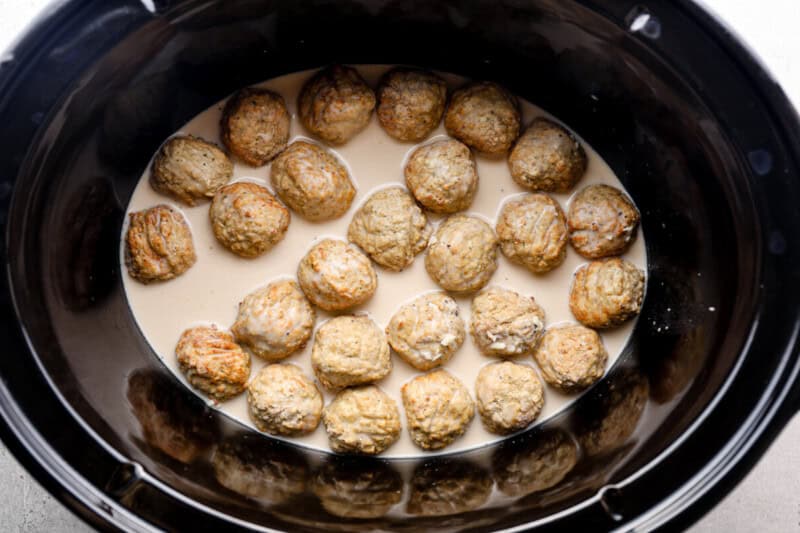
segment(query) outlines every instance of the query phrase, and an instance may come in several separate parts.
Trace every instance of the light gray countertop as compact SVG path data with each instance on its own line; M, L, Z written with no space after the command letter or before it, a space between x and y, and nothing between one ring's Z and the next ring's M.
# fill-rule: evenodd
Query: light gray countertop
M751 472L720 504L693 526L692 532L719 532L733 533L758 530L765 533L795 531L800 530L800 418L795 417ZM765 0L759 3L748 0L703 0L703 4L719 14L760 56L780 82L796 106L800 107L800 39L795 26L800 18L800 0ZM90 531L90 528L54 499L25 471L0 443L0 530L7 532L15 531L68 533ZM43 8L49 0L0 0L0 53L4 50Z

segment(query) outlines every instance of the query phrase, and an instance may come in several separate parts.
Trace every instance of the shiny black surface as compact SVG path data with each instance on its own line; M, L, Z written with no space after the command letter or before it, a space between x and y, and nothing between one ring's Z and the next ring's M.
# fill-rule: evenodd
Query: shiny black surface
M701 11L686 2L562 1L473 2L461 7L418 1L361 2L159 1L153 14L137 1L69 2L38 25L16 48L13 60L0 65L0 223L6 236L1 252L8 271L2 283L0 412L4 418L3 439L47 487L98 527L220 530L231 525L313 530L450 528L480 530L523 525L602 528L686 523L714 501L749 466L795 408L798 251L798 122L786 99L743 49ZM125 301L118 264L118 239L124 208L149 157L163 139L200 110L247 83L335 61L354 63L410 63L495 80L565 120L607 160L641 207L650 271L645 305L631 344L612 372L565 415L497 447L417 463L340 459L275 443L211 411L159 363L136 328ZM493 486L513 499L495 508L480 506ZM383 515L404 494L404 519ZM628 28L641 16L650 17L637 32Z

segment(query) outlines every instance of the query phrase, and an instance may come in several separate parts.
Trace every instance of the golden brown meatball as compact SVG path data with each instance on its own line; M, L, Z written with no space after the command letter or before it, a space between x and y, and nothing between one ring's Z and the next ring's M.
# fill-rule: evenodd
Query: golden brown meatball
M566 257L566 248L568 235L564 213L557 202L545 194L527 194L504 203L498 218L496 230L502 252L511 262L524 266L533 273L542 274L550 271L561 265Z
M306 219L312 221L326 221L340 217L349 209L356 192L347 169L336 157L327 150L315 144L304 141L295 141L273 161L270 171L271 182L278 196L292 209Z
M231 329L238 342L246 346L256 355L270 361L277 361L285 358L304 347L311 336L316 316L315 311L296 282L292 280L277 280L247 295L240 304L236 320Z
M335 145L344 144L368 125L376 102L374 93L355 69L335 64L318 72L304 84L299 96L298 105L299 118L305 127L316 136L325 141Z
M151 187L160 193L169 195L190 206L194 206L198 201L212 198L217 190L231 180L233 173L233 164L224 152L215 145L200 138L189 135L190 136L177 136L170 139L163 145L154 159L150 176Z
M285 148L289 138L290 116L282 96L266 89L252 88L245 88L233 95L226 103L221 121L221 133L223 142L230 152L247 164L253 166L262 166L271 160Z
M391 446L398 438L401 430L400 416L396 403L378 387L371 385L345 389L338 393L335 398L323 411L323 420L332 451L339 453L351 453L373 455L381 453Z
M534 357L546 382L552 386L567 392L572 392L588 387L603 376L608 356L602 340L596 331L579 325L566 325L547 329L534 353Z
M476 82L468 85L454 92L445 115L445 126L449 134L473 148L490 156L501 156L509 150L519 134L521 120L516 99L507 91L496 83L488 82Z
M485 355L505 357L514 357L531 352L543 334L545 319L544 312L532 297L525 297L513 291L498 287L491 287L476 295L472 302L470 332L476 345Z
M615 188L603 184L589 186L580 191L572 200L567 217L570 233L570 242L577 252L587 258L594 259L622 254L629 248L634 239L640 218L637 209L624 193Z
M249 182L237 182L222 187L214 197L209 212L210 221L214 235L221 244L239 256L251 258L263 254L283 239L290 223L290 213L265 187Z
M386 462L363 457L353 458L333 456L321 467L313 481L312 490L320 500L325 510L335 516L364 519L384 516L395 505L401 501L403 490L403 482L400 474Z
M436 460L421 464L416 468L411 479L409 500L407 504L407 513L419 516L444 516L464 513L480 507L487 501L492 489L492 480L486 471L478 465L462 460Z
M640 312L644 293L644 273L633 264L621 258L611 258L591 262L581 267L576 271L570 292L570 310L577 320L588 327L597 328L610 328L620 325Z
M491 227L481 219L472 216L454 215L446 219L438 228L430 240L425 259L426 270L433 280L445 290L462 293L475 291L485 286L497 268L497 239Z
M510 154L508 160L510 172L514 181L522 187L534 191L566 193L584 176L587 165L587 158L584 150L574 135L561 126L545 118L539 117L534 120L517 142Z
M486 429L492 433L503 435L523 429L533 422L538 416L544 404L544 393L541 381L533 368L508 361L483 366L478 375L475 387L477 408Z
M493 476L500 491L511 497L520 497L543 491L558 485L575 466L578 459L578 448L568 435L560 431L553 431L525 439L505 448L500 448L493 457Z
M314 246L300 261L297 277L300 285L309 300L324 310L331 311L343 310L362 304L371 298L377 288L377 276L369 259L353 245L334 239L325 239Z
M125 260L130 276L143 283L169 280L182 274L196 262L196 256L190 228L182 213L166 205L160 205L141 211L129 213L129 225L126 236Z
M409 189L419 203L432 212L447 214L467 209L472 203L478 187L478 179L477 168L471 152L465 144L453 139L446 139L419 147L410 156L404 170L405 180Z
M434 450L443 448L450 444L463 434L474 417L474 404L467 389L460 381L444 370L437 370L427 374L419 376L404 384L401 390L403 403L406 413L408 430L412 440L416 445L425 450Z
M234 340L233 336L226 331L220 330L213 326L199 326L184 330L176 347L176 355L181 371L192 386L216 400L224 401L244 391L250 372L250 357Z
M392 368L389 346L384 333L368 316L340 316L326 322L316 332L312 349L311 360L315 374L324 387L333 389L376 382L387 376Z
M264 366L247 386L247 401L251 418L259 430L275 435L292 436L300 436L313 432L319 424L323 407L322 395L312 380L305 376L300 368L291 364L279 363Z
M421 70L402 68L395 68L382 76L377 91L378 105L377 114L380 124L389 135L401 141L412 142L421 141L437 128L445 109L447 90L444 80L434 74Z

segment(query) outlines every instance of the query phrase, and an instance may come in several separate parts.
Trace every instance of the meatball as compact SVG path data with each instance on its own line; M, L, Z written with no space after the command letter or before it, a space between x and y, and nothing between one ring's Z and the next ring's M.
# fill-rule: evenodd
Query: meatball
M271 160L285 148L289 138L290 116L282 96L266 89L246 88L236 93L226 103L221 121L221 134L223 142L230 152L247 164L253 166L262 166Z
M392 271L401 271L412 263L416 255L422 252L427 245L432 230L425 215L407 192L400 188L388 188L374 193L356 212L348 228L348 239L360 247L378 264Z
M442 291L423 295L404 305L394 315L386 328L386 332L390 346L401 358L416 369L426 371L445 364L461 346L465 338L465 324L460 316L457 302Z
M377 116L381 125L389 135L401 141L418 142L424 139L437 128L445 109L447 90L444 80L434 74L421 70L397 68L388 72L382 77L377 90L378 107Z
M181 371L192 386L216 400L224 401L244 391L250 372L250 357L234 340L233 336L226 331L220 330L213 326L199 326L184 330L176 347L176 356Z
M472 216L454 215L444 221L438 228L430 240L425 259L425 266L428 273L435 282L446 290L462 293L475 291L485 286L497 268L497 239L491 227L481 219Z
M270 180L278 196L292 209L308 220L313 221L326 221L340 217L349 209L356 192L347 169L335 156L325 149L315 144L303 141L295 141L280 155L274 160L270 170Z
M401 501L403 490L403 482L400 474L386 462L370 458L333 456L321 467L313 481L312 490L320 500L325 510L335 516L360 519L377 518L385 515L396 504Z
M221 244L239 256L251 258L263 254L284 238L290 222L290 213L266 188L251 182L237 182L225 186L218 191L213 200L209 212L210 221L214 235Z
M238 342L247 347L256 355L270 361L277 361L285 358L304 347L311 336L315 320L315 312L296 282L292 280L277 280L246 296L239 306L237 318L231 329Z
M322 395L312 380L305 376L300 368L291 364L279 363L264 366L247 385L247 399L250 416L259 430L275 435L292 436L299 436L313 432L319 424L323 407Z
M314 246L300 261L297 275L300 286L310 301L326 311L339 311L359 305L370 299L377 289L377 276L369 259L354 246L343 241L334 239L325 239Z
M340 316L327 321L316 332L312 349L311 360L315 374L324 387L333 389L370 383L381 380L389 374L392 368L389 346L383 331L367 316Z
M419 376L404 384L401 390L403 404L406 412L407 425L412 441L423 450L437 450L449 445L464 433L474 416L474 404L467 389L460 381L444 370L438 370Z
M159 205L142 211L129 213L129 225L126 236L125 261L130 276L145 284L157 281L164 281L177 277L189 269L197 261L190 228L182 213L166 205Z
M562 431L552 431L545 433L539 433L532 437L524 437L517 442L497 450L492 459L494 477L500 491L511 497L521 497L557 486L575 466L578 459L578 449L572 439Z
M579 254L590 259L619 255L626 251L634 240L640 217L636 208L624 193L615 188L603 184L588 186L575 195L570 205L567 219L569 227L571 244Z
M445 115L445 126L449 134L473 148L490 156L500 156L509 150L519 134L521 120L516 99L507 91L497 84L490 82L476 82L468 85L454 92Z
M400 416L396 403L389 396L376 386L370 385L346 389L338 393L335 398L323 411L323 420L332 451L339 453L378 454L389 448L398 438L401 430Z
M465 513L481 506L488 500L492 489L492 479L483 468L471 461L457 460L433 460L422 464L414 470L410 483L410 494L406 509L409 514L420 516L444 516Z
M576 271L570 292L569 304L571 312L580 323L593 328L610 328L620 325L637 314L641 308L644 292L644 273L633 264L621 258L612 258L590 262Z
M525 297L513 291L497 287L491 287L477 294L472 302L470 332L475 343L482 353L489 356L512 357L531 353L543 333L545 317L544 312L532 297Z
M538 365L545 381L552 386L567 392L571 392L586 388L603 376L608 356L600 336L596 331L580 325L568 325L548 329L534 353L534 358Z
M587 158L584 150L574 135L558 124L541 117L533 120L529 127L517 141L509 156L508 161L511 176L517 184L529 190L564 193L569 191L584 175L587 165Z
M410 156L404 170L406 184L419 203L432 212L447 214L467 209L472 203L478 187L478 179L477 168L471 152L465 144L453 139L446 139L419 147Z
M558 203L550 197L544 194L536 193L516 198L504 204L499 215L496 227L496 231L502 251L511 262L522 265L535 274L543 274L552 270L561 265L566 257L567 231L564 213Z
M334 65L320 71L307 81L301 90L298 101L298 114L303 125L313 134L326 142L337 145L344 144L368 125L376 102L374 93L354 68L338 65Z
M486 365L480 370L475 385L477 409L487 430L500 435L511 433L525 428L537 418L544 404L544 393L542 384L535 370L531 367L507 361Z
M217 190L229 182L233 175L233 164L224 152L214 145L200 138L189 135L173 137L163 145L154 160L150 177L151 186L160 193L169 195L190 206L194 206L198 201L212 198Z

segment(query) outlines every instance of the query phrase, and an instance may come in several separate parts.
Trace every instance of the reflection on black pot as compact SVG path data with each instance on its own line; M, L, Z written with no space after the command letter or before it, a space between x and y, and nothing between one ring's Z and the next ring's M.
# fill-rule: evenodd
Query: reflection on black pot
M317 495L326 511L336 516L347 518L377 518L384 515L402 499L403 483L399 473L384 461L367 458L351 458L332 456L317 473L312 484L312 490Z
M415 469L410 484L410 493L406 511L410 514L424 516L443 516L456 514L476 509L486 502L491 492L493 482L487 471L478 465L466 460L433 459L420 465Z

